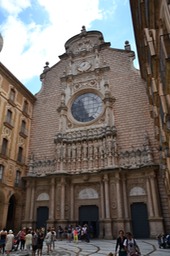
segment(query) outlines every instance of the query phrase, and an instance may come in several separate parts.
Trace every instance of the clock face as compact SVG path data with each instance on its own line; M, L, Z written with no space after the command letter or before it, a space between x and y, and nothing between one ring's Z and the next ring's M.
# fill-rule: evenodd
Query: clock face
M78 70L82 72L83 71L87 71L89 68L90 70L91 64L89 63L90 62L84 61L79 65Z
M73 103L71 107L71 112L73 116L77 121L82 122L89 122L95 119L99 116L102 111L102 99L97 95L93 93L86 93L77 97L77 98Z

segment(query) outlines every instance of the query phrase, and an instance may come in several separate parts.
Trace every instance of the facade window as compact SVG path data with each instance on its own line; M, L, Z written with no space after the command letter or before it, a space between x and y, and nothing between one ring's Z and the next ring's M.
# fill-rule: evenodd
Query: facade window
M23 162L23 149L24 148L20 147L19 146L18 153L17 161L21 163Z
M16 174L15 184L18 185L20 184L21 174L22 173L18 170L17 169Z
M91 121L95 119L99 116L102 111L102 99L97 95L93 93L86 93L77 97L75 101L73 103L71 108L71 112L73 116L77 121L82 122L87 122Z
M10 110L7 111L6 122L11 125L12 125L12 111Z
M4 179L3 178L4 170L4 166L0 164L0 180Z
M11 89L9 98L13 103L15 100L15 90L13 89Z
M26 101L24 101L23 110L24 113L28 114L28 102Z
M5 138L3 138L2 146L1 150L1 154L4 156L7 156L8 140Z
M23 119L21 125L21 132L22 134L26 134L26 123Z

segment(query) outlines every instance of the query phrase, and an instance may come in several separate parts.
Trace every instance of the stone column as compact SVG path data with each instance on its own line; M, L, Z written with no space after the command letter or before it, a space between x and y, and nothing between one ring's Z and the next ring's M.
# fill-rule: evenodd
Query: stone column
M157 199L156 196L157 198L157 193L155 185L155 174L153 177L152 175L150 179L151 185L151 189L153 204L153 206L155 217L158 217L159 215L158 207L157 203Z
M32 181L31 192L31 197L30 212L30 219L29 217L30 221L33 221L33 216L35 204L35 197L34 199L35 195L35 181Z
M101 218L104 219L105 217L104 204L104 195L103 182L101 181L100 185L101 199Z
M71 216L71 221L75 220L74 219L74 186L75 185L71 184L71 189L70 187L71 191L70 190L71 194L70 197L71 203L70 201L71 209L71 214L70 218Z
M50 200L49 215L49 220L54 220L54 207L55 203L54 202L55 188L55 178L53 177L51 178L50 191Z
M2 224L2 228L6 227L7 218L8 214L9 203L5 203L1 205L3 205L3 212L1 218L2 223L1 221Z
M31 192L30 182L31 181L27 180L26 187L26 199L25 214L25 219L26 221L29 220L30 214L30 210L31 200L31 196L30 198Z
M149 213L149 217L153 217L154 215L152 201L151 195L151 191L150 187L149 178L146 179L147 194L148 199L148 203L147 206L148 204Z
M61 220L64 220L65 218L65 179L63 176L61 179Z
M107 239L111 239L112 237L111 227L110 210L109 193L109 187L108 180L109 182L108 175L109 174L105 174L104 177L104 185L105 199L104 197L105 201L105 212L104 229L104 233L105 233L104 237Z
M124 217L126 220L129 216L128 215L128 205L127 200L128 202L127 197L127 193L126 182L126 178L127 177L123 176L123 181L122 179L123 183L123 197L124 211Z
M119 217L119 219L122 219L123 214L122 213L122 201L121 194L122 194L120 190L120 177L118 173L117 172L116 181L116 186L117 200L117 213Z
M109 219L110 217L110 208L109 197L109 193L108 180L108 176L106 173L104 176L104 183L105 197L105 213L106 219Z

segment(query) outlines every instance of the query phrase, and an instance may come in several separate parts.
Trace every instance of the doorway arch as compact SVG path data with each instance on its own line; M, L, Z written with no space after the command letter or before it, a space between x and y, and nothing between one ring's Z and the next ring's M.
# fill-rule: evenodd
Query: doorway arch
M16 199L14 195L12 195L9 200L8 212L7 216L6 229L8 230L10 229L14 229L15 213L16 207Z
M131 212L132 226L133 234L135 238L149 238L150 234L149 225L148 217L147 206L146 204L141 202L139 202L131 204Z
M99 235L99 210L97 206L95 205L87 205L83 206L80 206L79 209L79 223L82 227L85 224L87 224L89 228L91 238L97 238Z
M37 208L37 212L36 227L39 228L44 227L46 230L47 221L49 217L49 208L46 206L42 206Z

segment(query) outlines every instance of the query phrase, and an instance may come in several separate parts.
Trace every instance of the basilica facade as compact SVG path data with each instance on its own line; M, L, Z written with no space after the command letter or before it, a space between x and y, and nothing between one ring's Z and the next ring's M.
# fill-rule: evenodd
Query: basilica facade
M144 238L154 237L164 230L161 208L160 193L164 193L164 188L159 167L159 148L155 136L154 124L150 114L150 110L145 83L141 78L139 71L133 67L134 53L126 40L124 49L112 49L110 43L105 41L101 32L97 31L87 31L83 26L81 32L68 40L65 44L65 52L59 56L60 60L51 68L47 62L41 75L42 87L36 97L33 110L31 131L30 138L28 171L24 178L26 186L23 226L44 227L63 225L63 227L69 224L87 224L93 228L95 237L106 238L116 237L119 229L130 231L138 238Z

